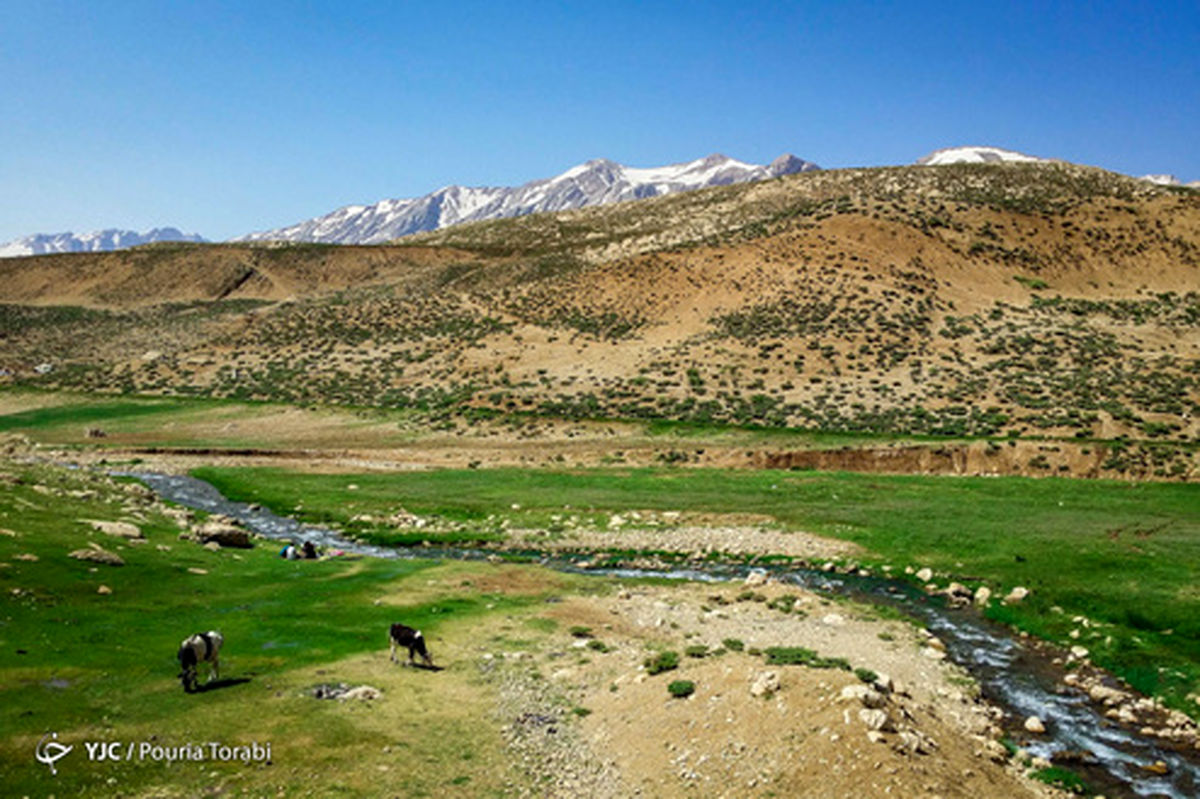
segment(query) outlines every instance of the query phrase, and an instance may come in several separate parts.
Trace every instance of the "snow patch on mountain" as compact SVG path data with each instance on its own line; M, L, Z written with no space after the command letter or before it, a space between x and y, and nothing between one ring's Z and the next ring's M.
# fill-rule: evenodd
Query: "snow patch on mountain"
M108 251L128 248L150 243L170 241L193 242L203 242L208 241L197 234L186 234L173 227L153 229L144 233L129 230L109 229L76 235L70 232L51 234L35 234L11 241L0 245L0 257L14 257L55 253Z
M937 150L919 159L915 163L919 165L934 166L951 164L970 163L1036 162L1042 162L1048 160L1002 148L987 146L960 146Z
M517 187L476 187L448 186L419 198L383 200L372 205L350 205L326 215L281 228L248 234L234 241L286 241L352 244L376 244L417 232L428 231L464 222L513 217L651 197L712 186L747 182L820 169L814 164L789 154L781 156L766 166L749 164L717 153L691 162L648 168L628 167L606 159L595 159L573 167L554 177L536 180Z

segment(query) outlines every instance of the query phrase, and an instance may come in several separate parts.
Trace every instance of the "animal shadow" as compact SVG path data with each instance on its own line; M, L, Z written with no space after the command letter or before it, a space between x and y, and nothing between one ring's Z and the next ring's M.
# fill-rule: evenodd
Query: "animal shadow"
M413 661L406 664L408 667L437 672L444 670L444 667Z
M198 685L195 690L195 693L202 693L230 687L250 682L252 678L246 677L240 678L229 678L214 680L214 681Z

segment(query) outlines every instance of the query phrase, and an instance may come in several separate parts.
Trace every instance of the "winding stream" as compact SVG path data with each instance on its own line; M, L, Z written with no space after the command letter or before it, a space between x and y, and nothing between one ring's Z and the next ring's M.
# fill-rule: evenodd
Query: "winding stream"
M822 593L836 594L897 607L918 618L946 644L950 659L966 669L980 685L984 697L1007 712L1009 729L1031 754L1049 759L1054 752L1069 750L1092 752L1096 761L1090 765L1071 765L1093 788L1112 796L1161 797L1192 799L1200 795L1200 764L1197 759L1109 721L1081 694L1064 690L1059 679L1062 671L1050 665L1046 656L1023 646L1004 628L983 619L973 611L948 608L907 584L891 580L834 575L788 566L765 568L776 579ZM368 545L344 538L331 530L278 516L267 510L227 500L214 486L192 477L139 472L126 474L142 481L163 498L194 509L227 515L267 538L278 540L309 540L321 547L376 557L483 559L492 553L469 549L400 549ZM751 566L707 564L677 569L581 569L578 564L586 557L544 556L538 562L560 570L627 577L657 577L709 581L745 578ZM1031 739L1018 725L1031 714L1043 719L1048 733ZM1161 760L1170 769L1166 775L1151 774L1141 767Z

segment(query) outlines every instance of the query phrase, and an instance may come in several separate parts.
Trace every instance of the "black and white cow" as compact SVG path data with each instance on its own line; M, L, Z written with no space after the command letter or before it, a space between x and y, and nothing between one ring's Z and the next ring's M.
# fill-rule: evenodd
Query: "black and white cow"
M219 678L219 652L223 642L223 636L217 631L210 631L206 633L197 633L187 638L181 643L178 653L181 669L180 677L186 692L190 693L196 689L197 665L201 662L206 662L210 664L209 682Z
M426 646L424 637L420 631L402 624L391 624L389 634L391 662L397 662L396 652L398 647L407 647L409 655L409 662L413 664L415 655L419 655L427 666L434 666Z

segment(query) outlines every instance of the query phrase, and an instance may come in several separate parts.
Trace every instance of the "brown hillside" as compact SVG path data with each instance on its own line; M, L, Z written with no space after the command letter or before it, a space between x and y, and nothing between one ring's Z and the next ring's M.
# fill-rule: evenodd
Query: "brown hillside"
M444 409L469 405L579 417L626 417L944 435L1034 435L1163 441L1138 469L1185 477L1193 470L1200 403L1200 196L1069 164L1018 164L813 173L600 208L460 226L385 247L182 247L95 256L18 259L4 265L5 325L11 368L24 380L63 386ZM53 303L91 306L91 311L28 307ZM55 365L50 375L33 378L30 369L43 361ZM182 310L157 303L205 299ZM1119 468L1123 450L1117 447L1107 468Z

